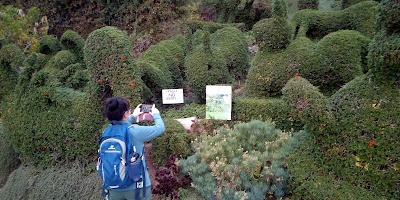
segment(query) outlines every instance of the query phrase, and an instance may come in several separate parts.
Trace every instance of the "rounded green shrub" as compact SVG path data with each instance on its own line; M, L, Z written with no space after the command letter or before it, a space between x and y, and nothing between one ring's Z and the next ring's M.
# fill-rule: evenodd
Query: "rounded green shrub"
M194 155L180 161L179 165L184 173L190 175L194 187L207 199L265 199L271 197L279 198L285 195L289 175L286 170L287 163L286 159L303 141L307 137L307 133L303 131L292 133L283 132L278 129L270 122L252 121L251 122L235 125L233 129L218 129L219 133L214 136L203 136L197 139L193 145L195 150Z
M275 17L271 18L264 19L256 23L253 27L253 29L257 43L260 48L260 50L275 51L286 48L290 42L291 28L286 18L278 18Z
M400 76L400 33L389 35L384 31L380 31L374 38L369 46L368 59L368 65L371 70L377 78L385 82L391 82L398 81Z
M289 54L285 51L275 52L259 51L253 59L247 78L245 91L248 96L257 97L272 97L277 96L281 94L281 90L285 85L288 80L295 75L297 71L295 63L291 64Z
M298 9L301 10L308 9L312 9L316 10L318 9L319 1L317 0L299 0L298 5Z
M25 63L25 59L26 57L19 47L17 45L13 44L6 44L8 45L4 45L0 50L0 63L2 63L4 65L10 65L10 67L12 67L18 70L20 70L20 68L24 67Z
M308 65L304 65L300 66L300 74L307 78L314 85L318 86L322 93L329 95L357 76L362 74L363 68L362 63L366 63L365 59L364 59L367 54L367 50L370 40L366 37L355 31L347 30L342 30L327 35L316 44L315 49L312 55L312 62Z
M303 123L313 130L313 128L317 129L321 129L325 127L327 123L331 118L327 106L326 97L319 91L317 87L313 86L309 81L303 78L299 77L294 77L287 82L285 86L282 90L283 97L282 98L289 106L292 110L292 116L299 116Z
M337 92L330 98L330 105L335 121L339 125L330 134L337 137L336 140L322 139L322 141L332 149L339 147L340 151L329 151L324 154L324 159L334 158L329 163L333 170L345 179L360 187L367 188L372 191L387 198L392 198L396 199L400 197L398 180L400 180L399 167L400 163L398 159L400 154L399 144L400 130L399 126L400 94L400 88L398 84L382 84L371 75L367 74L356 78L347 84Z
M292 111L288 104L281 99L275 98L268 99L260 98L238 98L233 101L233 115L235 120L247 122L253 120L268 121L268 120L273 122L277 128L287 131L291 131L293 128L296 132L302 129L303 125L299 118L290 112Z
M0 169L0 187L2 187L6 181L9 175L20 163L18 156L15 152L12 145L9 142L6 136L6 133L4 132L3 121L4 120L0 119L0 165L2 166Z
M166 127L165 132L160 136L152 140L152 154L154 159L154 163L158 166L163 166L169 157L173 155L179 158L185 158L191 154L191 147L190 145L192 140L194 140L195 135L186 132L184 128L181 123L174 119L170 118L164 118L164 123Z
M197 48L188 55L185 60L185 72L187 80L188 85L192 88L196 95L198 101L204 103L206 94L205 95L206 85L223 84L228 84L233 81L233 77L229 73L222 55L215 54L215 52L211 53L209 49Z
M400 6L398 1L396 0L382 0L380 4L377 19L377 23L380 28L385 30L389 33L399 33L400 31L400 19L399 12Z
M61 45L57 38L53 37L55 36L45 35L47 36L42 36L44 37L40 40L38 45L39 53L42 53L48 55L53 55L62 49Z
M91 75L91 79L89 82L90 88L90 93L97 97L99 105L103 103L106 98L113 96L122 96L128 99L132 105L136 105L142 102L141 91L142 93L143 84L141 77L140 70L135 67L134 62L134 57L132 53L132 48L131 43L127 34L115 27L108 26L94 31L90 33L86 41L84 49L84 57L88 71Z
M225 60L227 64L228 72L236 79L244 79L250 66L249 61L249 54L247 48L247 44L244 37L243 33L238 29L231 27L220 29L213 33L210 37L210 44L212 52L216 52L221 55L222 55Z
M73 31L69 30L67 30L61 37L60 41L61 45L64 50L68 50L74 54L76 56L78 61L84 60L83 59L83 49L85 44L85 40L77 33Z
M68 66L72 64L75 64L77 60L75 55L71 52L68 50L62 50L58 52L53 56L52 56L48 62L46 63L45 68L47 70L53 71L53 70L57 71L58 70L62 70L66 68Z

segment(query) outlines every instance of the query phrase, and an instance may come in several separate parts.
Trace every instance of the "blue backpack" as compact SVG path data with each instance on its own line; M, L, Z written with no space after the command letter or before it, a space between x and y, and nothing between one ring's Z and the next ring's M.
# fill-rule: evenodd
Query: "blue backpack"
M135 125L129 124L120 124L112 125L105 129L99 143L99 155L97 165L97 170L103 181L103 195L107 195L110 189L118 190L119 189L124 189L135 183L137 184L136 188L142 188L144 184L144 176L143 155L139 155L132 143L132 138L128 130L128 129Z

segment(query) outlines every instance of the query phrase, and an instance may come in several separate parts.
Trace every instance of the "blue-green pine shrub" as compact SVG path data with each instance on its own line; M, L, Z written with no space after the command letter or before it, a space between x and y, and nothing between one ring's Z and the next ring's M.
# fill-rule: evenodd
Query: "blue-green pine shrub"
M63 50L68 50L73 53L76 57L78 61L82 61L83 59L83 48L85 44L85 40L77 33L73 31L69 30L65 31L67 32L64 32L60 39L60 42Z
M219 29L214 33L210 35L210 45L213 52L219 52L216 54L221 54L225 60L227 64L228 72L237 79L244 79L250 66L249 62L249 54L247 48L247 44L245 40L244 35L240 30L232 27L226 27L228 28Z
M62 49L61 45L57 38L53 37L55 36L45 35L47 36L43 36L41 40L39 42L38 47L39 53L42 53L48 55L53 55Z
M192 180L194 187L207 199L239 199L243 198L258 199L264 199L274 195L277 199L285 195L289 175L286 170L287 162L285 158L295 151L297 146L300 145L307 136L307 132L303 131L293 133L280 131L270 122L252 121L248 123L235 125L233 129L219 129L219 133L214 136L203 136L197 139L193 146L195 150L194 155L190 156L186 159L180 160L179 164L183 173L189 174Z

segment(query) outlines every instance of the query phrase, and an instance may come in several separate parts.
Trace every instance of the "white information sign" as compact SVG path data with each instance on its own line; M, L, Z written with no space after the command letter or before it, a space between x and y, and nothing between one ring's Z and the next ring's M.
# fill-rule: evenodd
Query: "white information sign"
M206 119L230 120L231 120L232 100L232 88L231 86L217 85L207 85L206 88Z
M163 88L162 93L163 104L177 104L184 103L183 93L183 89L164 89Z

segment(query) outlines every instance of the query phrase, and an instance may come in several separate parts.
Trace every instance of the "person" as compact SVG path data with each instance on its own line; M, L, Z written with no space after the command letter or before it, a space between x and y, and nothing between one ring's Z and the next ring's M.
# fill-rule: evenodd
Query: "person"
M152 109L150 113L154 119L155 125L153 126L141 126L137 125L133 126L128 129L132 137L132 142L135 147L137 152L141 155L143 154L144 146L145 142L154 138L161 135L165 131L165 127L159 111L153 104ZM111 97L106 100L105 105L106 113L106 117L110 120L112 124L124 124L128 123L131 124L139 115L143 113L140 109L141 104L138 105L131 114L130 106L129 101L122 97ZM135 198L136 190L142 190L139 191L141 200L146 199L151 199L151 185L146 163L145 158L143 161L145 172L145 183L144 187L140 189L136 189L136 184L133 184L125 189L113 190L109 190L108 200L137 200Z

